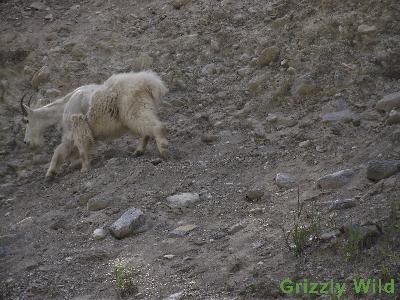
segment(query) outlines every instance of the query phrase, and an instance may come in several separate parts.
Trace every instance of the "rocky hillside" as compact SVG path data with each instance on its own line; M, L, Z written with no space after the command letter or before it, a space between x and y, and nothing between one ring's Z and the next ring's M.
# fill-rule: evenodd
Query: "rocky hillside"
M354 278L379 278L388 283L394 279L394 292L380 294L379 299L394 299L400 295L400 46L400 4L398 0L365 1L302 0L232 0L64 1L40 1L4 0L0 5L0 299L244 299L305 298L305 291L286 293L279 287L281 280L323 282L332 280L346 283L345 298L368 297L375 299L377 295L358 296L351 286ZM18 101L25 92L33 96L33 106L41 106L81 85L102 82L114 73L150 69L159 73L170 89L160 115L168 130L171 158L165 161L159 159L153 141L143 157L132 156L137 141L128 136L95 146L92 157L92 169L84 174L66 165L54 182L44 182L44 175L61 134L57 127L46 131L47 145L41 149L29 149L23 142L25 129ZM316 298L332 299L320 291Z

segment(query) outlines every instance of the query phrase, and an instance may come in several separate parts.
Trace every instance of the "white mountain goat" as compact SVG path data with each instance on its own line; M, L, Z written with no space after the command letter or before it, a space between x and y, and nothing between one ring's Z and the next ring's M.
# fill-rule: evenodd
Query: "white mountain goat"
M168 91L163 82L158 75L150 71L144 71L137 73L125 73L113 75L100 86L95 88L90 96L85 95L86 91L75 91L65 105L63 113L63 131L62 142L56 149L52 158L46 177L51 177L56 174L61 164L77 150L82 164L82 171L86 171L89 167L89 150L94 141L116 138L127 132L140 136L140 141L134 155L142 155L151 136L155 138L158 150L161 156L165 157L168 144L165 134L165 128L157 116L158 109L161 103L161 99Z
M89 98L93 92L102 87L102 85L87 85L81 87L49 104L39 108L33 109L29 107L31 97L27 106L23 102L26 94L21 98L20 103L23 116L24 116L23 121L26 125L25 136L24 143L33 147L43 146L44 142L43 134L45 129L53 125L62 125L64 109L66 104L75 93L78 93L82 97Z

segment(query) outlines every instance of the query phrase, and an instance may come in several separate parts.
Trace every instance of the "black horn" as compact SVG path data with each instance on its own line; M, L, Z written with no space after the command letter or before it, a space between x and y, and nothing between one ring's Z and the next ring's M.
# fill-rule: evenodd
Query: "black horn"
M27 94L27 93L23 95L20 101L20 105L22 113L25 116L29 115L28 114L24 106L24 105L23 101ZM29 108L32 99L32 95L28 101L28 106Z

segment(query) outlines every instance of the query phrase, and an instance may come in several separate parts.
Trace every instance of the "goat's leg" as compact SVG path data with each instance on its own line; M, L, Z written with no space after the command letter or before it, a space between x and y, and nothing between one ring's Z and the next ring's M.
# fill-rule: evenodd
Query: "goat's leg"
M73 146L72 142L68 141L63 141L55 150L48 170L46 174L47 179L56 175L61 165L69 155L71 153Z
M141 137L138 145L134 153L135 156L139 156L143 155L144 152L147 146L149 140L149 136L147 135L145 135Z
M70 160L70 167L74 169L79 167L81 166L81 162L79 152L77 148L78 147L74 147L72 153L71 151Z
M86 119L84 115L73 115L71 119L73 124L72 129L72 134L75 146L77 147L82 164L81 171L84 172L88 170L90 166L89 154L89 150L90 146L94 140L92 134L92 132Z
M165 136L166 136L166 131L165 127L161 124L158 125L153 128L153 133L156 143L160 156L165 159L166 157L167 159L168 152L168 148L167 150L168 145L168 141Z

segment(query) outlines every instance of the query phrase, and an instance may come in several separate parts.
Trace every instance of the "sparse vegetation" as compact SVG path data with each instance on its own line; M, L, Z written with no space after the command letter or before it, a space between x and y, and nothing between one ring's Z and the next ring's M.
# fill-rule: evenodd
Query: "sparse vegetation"
M134 271L135 270L131 267L127 267L125 266L121 263L117 263L115 267L114 274L115 272L115 280L116 288L120 296L123 297L131 295L138 291L133 281Z

